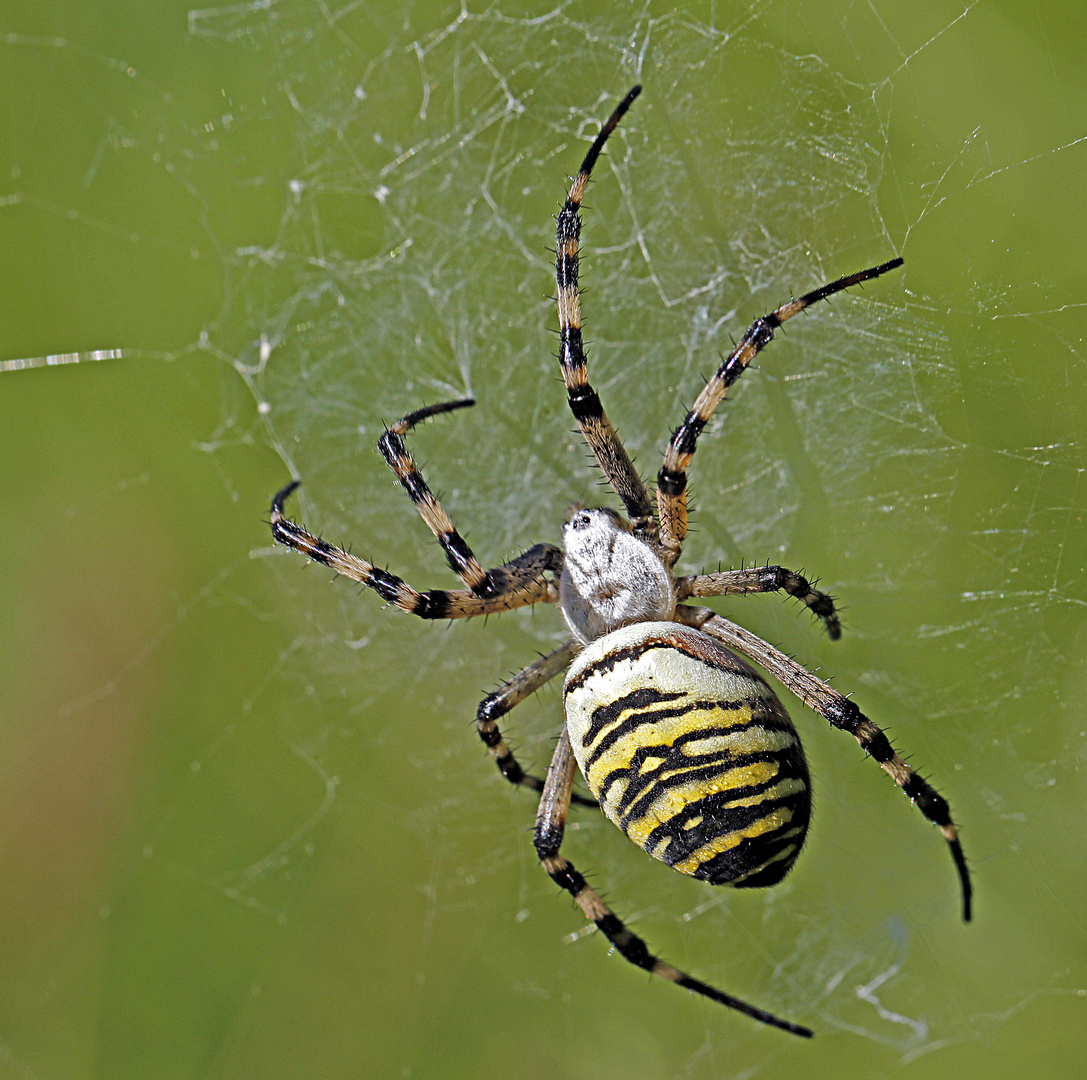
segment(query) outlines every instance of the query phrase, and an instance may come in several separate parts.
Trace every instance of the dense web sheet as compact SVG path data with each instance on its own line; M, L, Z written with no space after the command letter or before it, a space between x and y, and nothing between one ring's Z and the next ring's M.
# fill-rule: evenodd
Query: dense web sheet
M1061 847L1030 849L1060 819L1044 792L1076 783L1086 742L1069 709L1087 689L1081 660L1083 451L1074 433L1084 407L1080 301L1048 283L960 273L949 285L933 267L945 214L982 215L989 189L1055 158L1083 159L1082 132L1042 145L999 145L984 117L950 134L919 126L932 145L924 168L891 151L919 104L912 82L960 47L980 4L965 6L918 34L884 26L878 79L767 31L779 8L756 2L690 16L644 7L601 16L564 2L528 18L511 6L374 14L365 5L266 0L190 11L189 41L222 59L257 55L266 91L189 130L162 99L158 152L199 200L220 168L276 210L258 242L209 216L208 234L223 268L224 308L198 339L171 355L210 352L239 377L249 396L225 392L221 428L199 437L209 455L240 443L274 447L286 479L304 478L299 512L309 526L423 587L450 585L439 552L371 450L386 422L426 402L475 395L476 410L432 422L413 439L426 475L486 566L557 534L566 506L607 500L571 426L554 359L550 216L597 125L631 82L647 89L609 145L586 201L584 296L593 380L638 467L651 476L670 432L721 354L756 315L835 276L903 253L905 269L790 322L706 431L692 473L693 525L681 571L769 560L816 572L846 604L846 643L833 647L791 606L753 598L728 613L828 674L880 723L923 764L967 826L964 843L979 867L979 931L955 926L956 887L945 851L872 766L793 706L815 762L816 834L795 875L763 897L691 891L586 814L571 837L616 906L667 958L787 1016L891 1048L900 1065L955 1043L994 1037L1008 1019L1041 997L1074 992L1081 970L1038 941L1017 985L985 982L997 959L981 960L960 983L951 970L991 938L994 908L1015 903L995 882L1034 880ZM490 988L560 1008L555 969L577 963L560 992L575 1009L587 974L595 995L627 975L549 892L526 843L532 800L508 799L468 726L479 692L565 637L554 612L522 613L479 626L427 630L346 587L324 590L311 570L253 544L301 628L275 676L280 732L314 775L313 809L260 858L207 882L220 897L286 922L278 882L312 853L321 824L344 791L338 777L350 753L407 755L386 828L403 828L426 915L413 963L423 972L453 911L508 918L480 885L515 878L518 936L543 939L530 972L483 960ZM735 1019L697 1012L703 1042L661 1075L722 1075L725 1038L754 1039ZM554 740L558 697L546 693L511 718L517 751L539 771ZM4 363L4 369L141 355L112 342L107 350ZM1048 372L1029 383L1025 360L1045 338ZM1084 918L1083 902L1062 879L1052 898ZM742 1063L756 1075L773 1060L751 1044ZM8 48L68 47L9 38Z

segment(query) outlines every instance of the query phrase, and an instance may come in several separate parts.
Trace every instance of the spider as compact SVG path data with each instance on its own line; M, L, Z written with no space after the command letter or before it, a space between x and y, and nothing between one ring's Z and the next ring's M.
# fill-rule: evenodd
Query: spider
M581 199L605 143L642 89L636 85L623 98L593 141L557 218L556 267L560 365L571 413L627 515L605 508L575 509L563 525L563 547L540 543L500 567L485 570L428 487L405 445L406 434L429 417L474 405L474 399L438 403L413 412L386 428L377 445L466 588L419 592L399 577L313 535L284 515L284 503L301 481L293 480L271 502L271 524L274 540L376 591L385 602L424 619L473 618L542 602L558 604L570 631L570 641L530 664L484 699L477 709L477 731L507 782L541 792L533 842L543 867L628 962L766 1024L809 1038L813 1031L731 996L663 961L617 916L560 850L570 803L598 807L636 844L674 869L707 882L744 888L774 885L790 870L803 844L810 817L809 775L797 731L768 682L737 653L755 662L835 727L850 733L943 834L960 878L964 921L971 919L971 881L947 802L894 751L886 735L851 701L774 647L707 608L685 603L691 598L782 591L805 604L836 640L841 630L832 599L795 571L773 565L678 577L673 571L687 530L686 475L700 434L729 389L785 321L822 299L899 267L901 258L834 280L754 321L706 385L671 438L656 480L656 507L589 382L582 338L578 278ZM499 731L498 720L563 670L565 720L545 780L524 773ZM572 792L575 768L580 768L593 799Z

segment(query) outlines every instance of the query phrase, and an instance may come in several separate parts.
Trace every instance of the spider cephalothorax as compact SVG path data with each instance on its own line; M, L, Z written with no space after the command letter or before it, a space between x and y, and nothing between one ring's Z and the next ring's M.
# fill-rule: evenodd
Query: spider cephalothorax
M639 622L671 619L677 602L671 574L654 546L636 537L628 523L612 510L603 508L577 510L563 528L564 562L559 587L561 609L572 632L581 643L588 643L620 627Z
M388 427L378 447L439 542L465 589L417 591L397 576L318 538L284 516L283 504L299 482L289 484L273 498L271 520L275 540L375 590L386 602L425 619L470 618L542 602L559 604L573 638L510 679L478 705L477 730L506 780L541 792L534 841L542 865L629 962L768 1024L805 1037L813 1032L717 990L661 961L615 914L560 851L570 802L599 807L634 843L677 870L710 883L747 887L773 885L788 871L799 853L810 819L809 776L798 734L768 682L737 653L757 663L835 727L849 732L939 829L950 848L961 882L964 920L970 919L971 883L947 802L894 752L885 734L848 699L772 646L709 609L683 602L696 597L783 591L807 605L835 639L841 634L833 602L798 573L776 565L676 578L673 572L687 529L686 474L700 434L728 390L785 321L821 299L902 265L900 257L824 285L755 320L710 379L670 440L656 483L656 505L614 431L590 382L582 342L578 283L581 198L605 142L640 91L635 86L614 110L589 149L557 220L556 271L562 373L572 414L627 515L604 508L574 510L563 529L564 549L541 543L501 567L484 570L422 478L403 441L409 429L430 416L475 404L467 399L422 408ZM565 721L545 781L524 773L496 726L499 718L563 670ZM572 793L575 766L579 767L594 798Z

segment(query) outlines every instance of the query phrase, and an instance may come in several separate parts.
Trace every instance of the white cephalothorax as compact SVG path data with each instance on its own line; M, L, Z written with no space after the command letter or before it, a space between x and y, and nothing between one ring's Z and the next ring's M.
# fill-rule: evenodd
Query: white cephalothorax
M571 632L585 644L623 626L638 622L670 620L675 611L675 595L670 573L662 560L648 544L634 536L629 525L616 513L607 509L581 509L574 513L563 528L565 556L560 585L560 605Z

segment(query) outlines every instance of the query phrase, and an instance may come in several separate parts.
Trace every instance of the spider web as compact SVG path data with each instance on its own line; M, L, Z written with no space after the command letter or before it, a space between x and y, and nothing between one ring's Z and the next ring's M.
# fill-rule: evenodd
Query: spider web
M763 894L711 893L641 857L603 820L580 814L568 836L569 854L663 957L728 991L820 1030L804 1047L632 976L553 894L531 855L532 799L504 790L468 724L480 693L565 637L556 613L545 609L447 629L404 620L252 540L267 586L244 601L290 630L279 664L250 700L312 784L253 858L228 858L199 876L208 903L273 927L246 972L273 988L272 1005L227 1003L235 1028L215 1049L229 1074L281 1059L344 1072L363 1039L375 1075L499 1075L512 1052L528 1075L581 1071L650 1077L772 1075L785 1057L849 1075L908 1073L920 1057L962 1074L1002 1075L993 1049L1020 1017L1054 1009L1070 1023L1085 964L1062 943L1084 925L1083 872L1065 863L1082 846L1083 506L1082 250L1067 247L1073 226L1042 206L1027 243L1013 222L1028 195L1081 172L1087 128L1081 99L1064 96L1059 120L1026 133L1014 124L1046 97L1022 73L1046 70L1046 88L1082 89L1057 41L1029 38L1004 88L976 70L1008 62L1011 22L995 4L923 9L901 24L874 9L829 20L808 8L756 2L672 11L660 5L440 6L261 0L188 12L187 43L215 61L225 104L196 126L170 91L135 83L156 127L103 132L101 157L134 147L157 160L200 206L223 285L220 313L168 359L211 354L225 373L217 430L198 432L198 452L227 463L238 446L274 449L277 478L304 477L297 513L313 528L423 587L445 584L439 552L372 451L383 424L425 402L475 395L477 408L429 423L411 444L425 473L485 565L557 535L569 504L609 502L569 420L552 358L551 218L569 175L619 94L637 80L646 90L609 144L586 201L583 275L592 378L630 452L648 475L700 382L752 318L823 281L903 253L905 269L791 322L713 420L692 469L693 526L681 566L691 571L765 560L815 572L845 604L846 640L831 645L790 605L755 597L721 610L829 675L926 768L963 822L979 889L977 925L958 926L951 863L921 819L852 746L792 703L811 756L818 805L809 848L783 886ZM506 726L519 756L538 773L546 767L560 708L554 688L516 710ZM329 1000L306 1039L276 1019L319 966ZM125 66L66 40L8 35L9 50L59 51L125 74ZM223 174L263 227L237 224L220 195ZM47 361L152 357L121 342ZM174 614L178 624L232 590L215 580ZM79 220L75 205L23 190L16 201ZM306 957L326 916L342 935ZM246 764L211 746L205 756L240 775ZM961 84L947 72L965 55L976 68ZM1025 895L1057 914L1021 913ZM501 1032L482 1003L502 1001ZM576 1023L592 1007L597 1031Z

